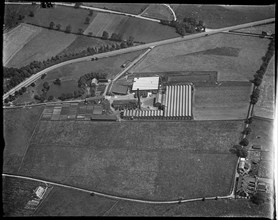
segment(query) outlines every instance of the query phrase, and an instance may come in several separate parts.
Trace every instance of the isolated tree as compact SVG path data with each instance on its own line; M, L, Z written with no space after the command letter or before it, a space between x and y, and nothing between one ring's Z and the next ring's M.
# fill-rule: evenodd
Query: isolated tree
M251 129L252 128L248 127L244 129L242 133L242 134L249 135L251 133Z
M50 101L54 99L53 95L50 95L47 100Z
M88 36L92 36L94 34L92 32L88 32Z
M49 82L44 82L43 85L43 89L44 87L47 91L50 87L48 83Z
M231 148L230 149L229 151L234 154L238 155L238 151L242 148L240 145L235 145Z
M251 202L253 202L255 204L260 205L267 201L267 196L263 193L258 192L255 194L250 198Z
M84 24L89 24L90 22L90 18L88 17L86 17Z
M106 40L110 37L109 36L108 32L104 31L103 30L102 39Z
M248 151L246 147L243 147L239 149L237 153L237 156L243 158L247 158L248 155Z
M61 85L61 81L58 77L53 83L57 85Z
M34 12L32 11L30 11L29 14L30 17L34 17Z
M129 36L128 40L127 41L127 45L129 46L133 46L134 42L134 37L133 36Z
M93 10L90 10L88 16L92 16L93 14Z
M68 25L66 28L65 32L67 33L71 33L71 25Z
M32 85L30 86L35 87L35 83L34 82L30 84Z
M127 43L123 41L122 43L121 41L120 47L123 48L127 48Z
M51 21L49 27L51 29L53 29L55 24L53 23L55 22Z
M21 89L23 93L26 92L26 87L22 87Z
M82 34L83 33L83 29L81 28L79 28L79 34Z
M243 146L248 146L249 142L247 138L243 138L240 142L239 144Z
M60 30L61 29L61 25L59 24L57 24L56 27L57 30Z

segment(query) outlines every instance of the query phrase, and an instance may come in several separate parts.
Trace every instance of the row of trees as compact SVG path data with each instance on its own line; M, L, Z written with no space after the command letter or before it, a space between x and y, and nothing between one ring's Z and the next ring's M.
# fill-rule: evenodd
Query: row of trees
M183 36L187 33L191 33L200 32L204 30L205 30L204 22L202 21L197 22L195 18L187 17L186 17L182 20L184 21L176 21L172 20L172 21L165 20L161 20L160 23L164 25L168 25L175 28L177 33L178 33Z
M124 42L126 41L122 41L122 36L121 34L113 33L112 33L111 37L109 37L109 33L107 31L103 31L102 38L102 39L107 40L120 41ZM133 36L129 36L128 40L126 42L127 46L133 46L134 44L134 38Z

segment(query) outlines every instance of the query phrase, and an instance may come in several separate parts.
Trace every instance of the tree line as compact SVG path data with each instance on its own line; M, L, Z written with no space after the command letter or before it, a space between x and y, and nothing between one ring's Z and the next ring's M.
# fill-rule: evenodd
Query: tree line
M178 21L171 20L173 21L164 20L160 20L160 22L161 24L170 26L175 28L177 33L183 36L187 33L191 33L200 32L205 30L204 22L200 20L201 21L198 21L194 18L190 17L186 17L182 20L184 21Z

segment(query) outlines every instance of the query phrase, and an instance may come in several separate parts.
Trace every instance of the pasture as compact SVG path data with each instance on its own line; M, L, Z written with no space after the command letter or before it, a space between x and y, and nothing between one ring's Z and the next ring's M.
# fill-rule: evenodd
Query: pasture
M30 41L42 31L42 28L37 27L30 25L22 23L15 28L8 32L4 34L3 35L3 65L5 66L16 54L19 51Z
M168 7L164 5L160 4L151 4L144 12L142 15L142 16L152 18L162 20L166 20L171 21L175 18L174 17L172 13Z
M108 33L110 37L114 32L123 36L121 37L126 40L131 36L135 37L135 41L138 41L147 43L177 37L180 35L175 32L175 28L167 26L161 24L157 22L149 21L137 18L120 15L105 13L98 13L97 15L84 32L86 34L92 32L94 36L102 36L104 30Z
M229 194L233 178L236 161L236 157L229 153L229 148L239 139L243 121L161 122L142 122L138 123L126 122L121 123L68 121L41 121L39 126L34 135L20 171L21 174L34 176L113 194L146 199L177 199L178 197L191 198L197 197ZM195 136L200 133L203 136Z
M260 96L258 100L258 101L254 107L254 115L267 118L274 119L275 109L275 60L275 56L273 56L268 66L261 85L260 86Z
M38 7L35 12L35 16L33 17L25 17L24 22L48 28L50 26L50 22L54 22L55 26L55 29L57 24L60 24L61 26L60 30L66 30L66 26L71 25L71 32L74 33L78 33L80 28L84 30L85 30L88 25L89 24L85 24L85 20L87 16L91 19L90 20L91 22L94 18L94 13L92 17L88 16L89 11L85 9L76 9L72 7L60 6L56 6L52 8L42 8Z
M77 36L73 34L68 34L60 32L54 30L44 29L26 44L24 46L21 50L17 52L15 56L8 62L7 67L14 67L19 68L29 64L33 61L43 61L55 56L61 52L71 44L75 40Z
M218 81L248 81L252 79L254 74L260 67L262 61L261 59L265 54L269 43L269 39L263 39L255 37L243 36L222 33L200 38L156 47L148 53L145 59L129 71L132 73L143 72L156 72L179 71L218 71Z
M220 85L208 86L195 86L194 92L193 105L193 114L195 120L221 120L242 119L246 118L249 106L250 96L252 92L252 87L251 83L247 82L220 82Z
M62 187L54 186L54 188L49 195L44 201L42 205L36 211L34 214L36 216L102 216L118 201L102 197L96 196L91 196L87 193L75 190Z
M121 12L123 12L137 15L144 11L145 8L147 8L149 4L141 3L126 3L128 2L122 3L102 3L84 2L83 5L88 6L105 9Z
M231 26L246 23L275 17L275 5L257 6L231 6L209 5L200 5L196 4L192 5L180 4L174 6L173 9L175 12L178 20L183 20L184 17L192 17L199 21L202 20L207 28L211 28L213 29Z
M33 108L11 109L3 109L3 134L5 145L3 153L3 172L16 173L20 165L23 156L27 147L28 147L30 138L43 110L43 107L31 107Z

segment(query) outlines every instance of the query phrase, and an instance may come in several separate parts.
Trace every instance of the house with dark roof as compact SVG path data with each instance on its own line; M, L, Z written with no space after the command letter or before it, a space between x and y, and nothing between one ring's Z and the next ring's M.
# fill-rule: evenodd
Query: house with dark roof
M128 86L123 85L119 84L113 84L111 90L112 93L122 95L126 95L128 90Z

